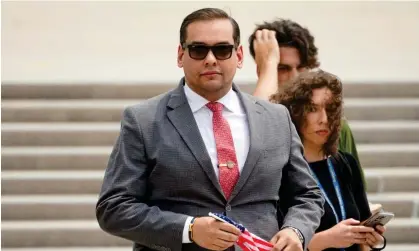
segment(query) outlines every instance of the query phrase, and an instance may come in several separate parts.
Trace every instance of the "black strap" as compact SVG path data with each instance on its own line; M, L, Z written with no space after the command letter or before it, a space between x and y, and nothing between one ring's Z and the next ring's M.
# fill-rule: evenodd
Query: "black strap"
M384 240L384 243L382 247L378 248L370 247L371 249L371 251L379 251L383 250L386 246L386 238L383 236L382 236Z

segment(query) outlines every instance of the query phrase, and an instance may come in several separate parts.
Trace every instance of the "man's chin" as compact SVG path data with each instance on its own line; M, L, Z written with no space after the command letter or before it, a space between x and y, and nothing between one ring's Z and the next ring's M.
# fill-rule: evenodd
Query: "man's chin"
M206 90L213 93L217 93L223 90L225 88L221 85L207 85L206 88Z
M208 80L203 80L203 82L204 86L208 87L221 88L224 84L222 80L218 79L206 79Z
M220 81L217 81L214 80L210 81L206 81L203 86L208 92L216 93L221 92L227 88L227 85Z

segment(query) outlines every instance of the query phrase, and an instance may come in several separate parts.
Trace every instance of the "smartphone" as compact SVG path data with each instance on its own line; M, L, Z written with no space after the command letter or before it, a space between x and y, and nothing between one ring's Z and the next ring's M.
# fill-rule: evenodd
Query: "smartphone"
M374 227L377 225L385 225L395 217L394 213L388 212L379 212L375 214L374 214L362 223L362 225L369 227Z

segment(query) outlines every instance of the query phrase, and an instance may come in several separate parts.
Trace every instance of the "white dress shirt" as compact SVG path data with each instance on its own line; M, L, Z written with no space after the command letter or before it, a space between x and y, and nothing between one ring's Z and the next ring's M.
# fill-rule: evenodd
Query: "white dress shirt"
M231 130L238 164L239 172L241 173L248 154L250 141L247 116L236 92L232 89L223 97L216 102L223 103L224 107L222 113L223 117L227 120ZM217 153L212 121L213 113L206 105L209 101L193 91L187 84L184 85L184 91L188 102L191 109L210 158L217 178L219 177ZM188 232L189 225L193 217L188 217L185 223L182 241L184 243L190 243Z

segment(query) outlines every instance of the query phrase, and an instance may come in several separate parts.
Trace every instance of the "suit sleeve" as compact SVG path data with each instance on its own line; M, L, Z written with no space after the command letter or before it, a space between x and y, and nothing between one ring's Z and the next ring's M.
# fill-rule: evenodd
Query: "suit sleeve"
M103 183L96 207L96 216L100 226L105 232L127 239L144 246L155 250L166 251L180 251L182 248L182 235L187 216L166 211L162 211L158 207L147 205L147 195L150 189L147 184L150 170L147 159L140 125L134 115L133 107L129 107L124 110L123 117L121 124L120 134L113 148L104 177Z
M303 155L303 147L299 136L294 125L291 120L288 110L285 109L287 118L289 122L290 133L291 137L289 162L284 168L281 188L280 193L280 205L284 215L283 226L280 228L291 227L297 228L302 234L304 238L305 250L313 236L320 223L321 218L324 212L323 206L324 202L321 192L314 179L310 171L307 163Z

